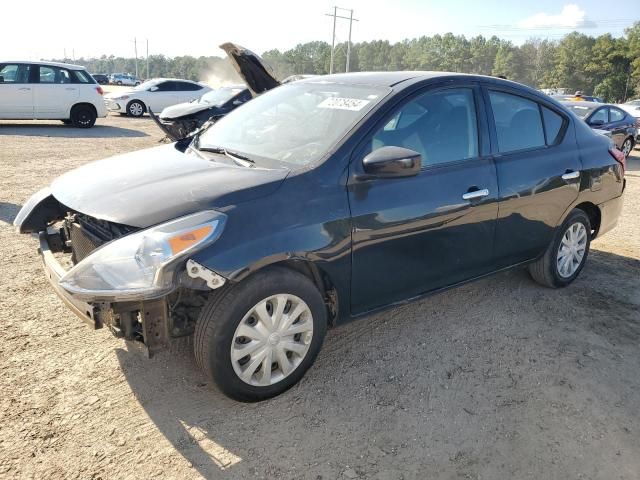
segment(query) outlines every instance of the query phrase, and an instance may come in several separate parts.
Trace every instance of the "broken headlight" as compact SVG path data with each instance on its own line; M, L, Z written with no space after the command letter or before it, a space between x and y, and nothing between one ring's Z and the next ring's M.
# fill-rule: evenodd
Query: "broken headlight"
M60 280L60 285L71 294L83 298L118 301L156 298L172 291L175 271L181 260L189 253L213 243L220 236L227 216L217 211L203 211L128 235L104 245L93 252L67 272Z

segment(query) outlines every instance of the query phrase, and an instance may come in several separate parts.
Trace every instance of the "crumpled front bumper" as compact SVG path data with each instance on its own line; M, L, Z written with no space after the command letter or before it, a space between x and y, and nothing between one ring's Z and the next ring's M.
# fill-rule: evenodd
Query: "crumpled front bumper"
M149 301L134 301L111 303L98 301L88 302L77 298L65 290L60 284L60 279L67 272L55 257L49 245L47 231L38 233L39 241L38 251L42 259L45 273L55 292L71 311L84 322L94 329L98 329L106 326L116 337L124 339L131 346L150 357L156 352L166 347L170 340L170 324L167 300L163 297Z
M86 323L95 329L103 327L103 323L92 304L73 297L72 295L62 288L59 282L61 278L66 272L62 266L54 256L49 246L46 232L41 232L38 234L39 240L39 246L38 251L42 259L46 276L57 294L64 302L70 310Z

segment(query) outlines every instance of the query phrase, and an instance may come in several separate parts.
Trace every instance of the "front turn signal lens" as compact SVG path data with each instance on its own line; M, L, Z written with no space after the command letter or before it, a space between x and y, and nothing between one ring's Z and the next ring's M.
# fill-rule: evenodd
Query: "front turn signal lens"
M169 238L168 242L172 252L175 255L185 250L198 243L203 239L210 235L213 231L213 226L207 225L188 232L184 232L178 235Z

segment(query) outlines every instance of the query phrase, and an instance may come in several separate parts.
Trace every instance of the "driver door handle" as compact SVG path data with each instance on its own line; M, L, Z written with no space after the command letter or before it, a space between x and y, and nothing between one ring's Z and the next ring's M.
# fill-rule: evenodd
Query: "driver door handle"
M565 174L563 174L561 178L564 180L569 180L578 178L580 175L580 171L575 171L567 170Z
M466 193L462 195L463 200L471 200L481 198L489 195L489 190L487 189L480 189L472 191Z

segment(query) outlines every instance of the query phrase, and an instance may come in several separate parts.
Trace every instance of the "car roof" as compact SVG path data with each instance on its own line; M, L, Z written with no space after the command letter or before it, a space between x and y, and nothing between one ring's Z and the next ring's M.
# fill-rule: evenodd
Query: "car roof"
M50 66L54 66L68 69L73 70L84 70L85 68L84 66L65 63L60 62L44 61L17 60L0 60L0 64L5 64L9 63L14 64L29 64Z

